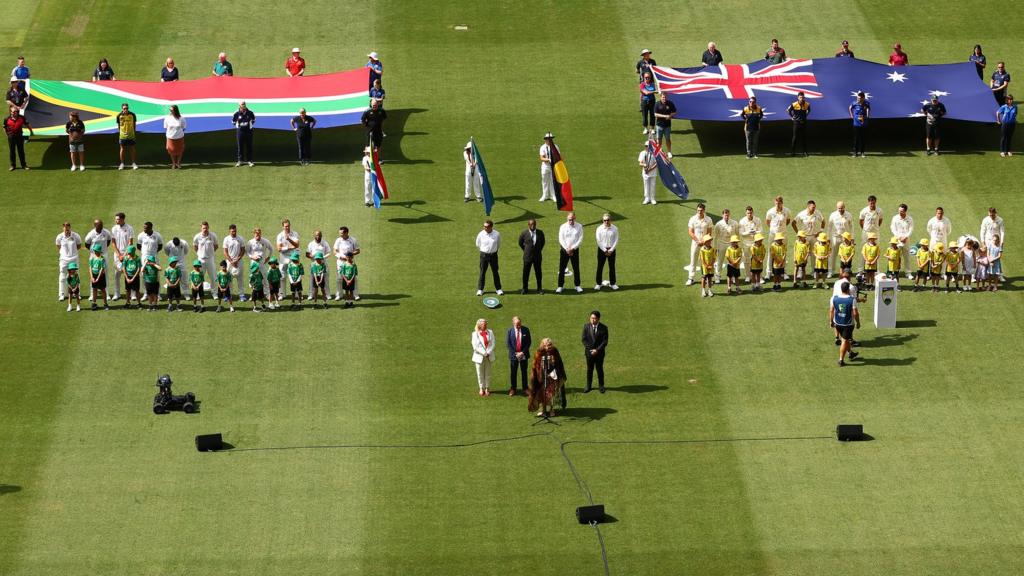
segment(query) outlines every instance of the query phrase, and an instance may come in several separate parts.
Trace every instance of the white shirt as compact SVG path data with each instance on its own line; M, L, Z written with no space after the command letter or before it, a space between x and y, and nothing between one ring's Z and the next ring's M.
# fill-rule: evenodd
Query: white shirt
M110 230L114 243L114 244L119 252L124 253L128 246L132 244L135 234L133 227L127 224L121 225L115 224Z
M570 224L567 220L559 227L559 243L564 250L576 250L582 242L583 236L583 227L578 221Z
M78 233L72 231L67 236L63 231L56 236L55 245L59 246L59 259L61 263L77 262L79 259L79 250L82 245L82 240Z
M200 232L193 237L193 244L196 249L196 256L201 259L205 260L214 256L218 242L217 236L212 232L208 232L205 236Z
M769 232L773 235L778 232L785 232L785 228L789 225L792 220L791 211L785 206L780 210L774 206L767 211L765 219L769 227Z
M472 153L470 149L466 149L463 153L465 162L466 174L472 174L475 169L474 158Z
M99 232L92 228L85 238L85 245L91 253L93 244L100 243L102 246L105 253L108 248L113 238L109 230L104 228Z
M230 234L223 240L223 248L230 259L234 260L239 258L245 254L245 239L239 236L231 236Z
M598 248L602 251L613 251L616 249L619 238L619 234L617 226L613 224L607 227L603 223L597 227L596 233L596 237Z
M545 143L540 147L539 152L539 156L544 159L548 160L550 162L542 162L541 167L542 169L547 170L551 169L552 165L550 161L552 158L551 151L549 145ZM555 145L555 150L560 151L557 145Z
M262 262L273 253L273 247L268 239L264 237L258 239L254 237L245 243L246 253L250 260Z
M727 220L723 218L713 226L713 235L716 243L723 246L729 244L729 240L732 235L738 235L740 226L739 222L731 219Z
M347 252L355 253L359 248L359 243L354 237L350 236L346 239L339 237L334 242L333 248L335 256L339 259L339 264Z
M184 261L184 257L189 253L189 245L185 242L181 241L179 245L175 246L172 238L172 241L164 246L164 252L170 257L176 257L180 260ZM182 267L186 272L192 268L190 266Z
M863 228L864 232L878 232L883 221L883 211L876 206L876 209L872 211L869 207L865 206L859 214L859 219L863 221Z
M657 167L657 163L656 156L652 154L645 148L640 154L637 161L643 166L643 176L647 178L651 178L655 177L655 171Z
M806 232L809 238L816 237L819 232L822 231L824 224L824 218L822 214L816 211L812 214L807 208L797 214L795 220L798 230L802 230Z
M477 235L475 243L480 252L488 254L493 254L497 252L500 246L500 235L497 231L493 230L489 233L482 229Z
M740 236L748 237L752 236L756 233L763 231L761 220L754 216L750 216L749 219L746 215L740 219L738 228Z
M365 172L365 174L368 178L373 169L373 165L370 156L366 155L362 158L362 166Z
M143 259L150 255L157 255L159 250L159 246L163 244L163 237L157 232L155 231L151 234L141 233L136 240L140 248L141 255Z
M853 232L852 220L852 216L850 212L845 210L841 213L837 210L829 215L827 230L828 235L833 238L841 236L845 232Z
M185 117L176 118L171 115L167 115L163 121L163 126L167 139L176 140L183 138L187 123Z
M293 230L287 235L283 229L277 236L276 240L279 253L282 259L282 262L290 258L291 253L295 251L298 245L299 239L298 233ZM295 243L296 248L293 248L289 239Z
M833 284L833 296L843 296L841 288L844 283L849 285L849 294L847 295L854 299L854 308L857 308L857 287L847 279L841 279Z
M695 214L688 220L688 229L692 231L699 242L705 234L711 233L714 224L711 218L705 214L705 215L702 219L699 214Z
M913 218L908 213L905 218L901 218L898 212L891 220L890 230L892 234L898 238L908 237L908 242L914 242L911 238L912 234L913 234L914 224Z
M979 235L986 245L992 244L992 236L997 233L1000 237L1000 245L1005 244L1005 232L1003 218L997 215L995 220L987 216L982 221Z
M948 235L951 231L951 224L950 219L944 216L941 221L937 217L933 217L927 222L926 229L930 237L931 246L934 247L936 242L941 242L946 243Z
M306 250L310 255L315 257L315 254L318 252L322 253L325 257L331 253L331 247L323 240L316 242L315 240L311 240L308 244Z

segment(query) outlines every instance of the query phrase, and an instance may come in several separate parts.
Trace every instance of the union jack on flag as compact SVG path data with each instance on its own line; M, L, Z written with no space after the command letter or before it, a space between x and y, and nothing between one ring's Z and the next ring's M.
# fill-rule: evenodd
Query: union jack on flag
M660 91L672 94L690 94L721 90L728 99L747 99L756 95L755 91L767 91L795 95L802 90L807 98L822 98L822 93L809 89L818 85L812 68L812 61L807 59L791 59L782 63L767 66L751 72L751 64L725 64L690 73L671 68L652 66Z

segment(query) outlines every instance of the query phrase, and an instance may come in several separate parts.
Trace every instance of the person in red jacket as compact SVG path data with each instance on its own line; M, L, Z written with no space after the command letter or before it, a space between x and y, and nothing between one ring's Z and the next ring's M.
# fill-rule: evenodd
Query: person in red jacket
M26 163L24 145L25 138L23 133L24 127L28 129L31 135L35 136L31 126L16 106L10 106L10 116L4 120L4 128L7 136L10 154L10 171L15 170L16 166L15 161L17 156L20 161L21 167L27 170L29 169Z

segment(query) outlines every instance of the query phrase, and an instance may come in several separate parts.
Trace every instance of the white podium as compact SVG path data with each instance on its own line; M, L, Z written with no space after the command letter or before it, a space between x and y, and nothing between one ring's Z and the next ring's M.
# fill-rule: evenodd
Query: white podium
M898 282L897 280L876 276L876 281L874 295L874 323L876 328L896 328L897 308Z

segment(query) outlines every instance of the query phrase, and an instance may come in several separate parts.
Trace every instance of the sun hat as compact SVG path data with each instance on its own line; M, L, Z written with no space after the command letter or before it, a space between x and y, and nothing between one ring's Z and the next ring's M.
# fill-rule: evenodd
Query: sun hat
M739 242L740 240L739 236L734 234L735 235L731 235L729 241L732 242Z
M797 234L798 237L801 238L805 238L808 236L807 235L806 231L802 230L800 230Z
M774 240L784 240L785 238L785 234L781 232L775 233Z
M250 266L250 270L253 271L255 271L259 269L259 264L256 262L251 262Z
M92 247L92 251L95 252L102 252L103 248L102 244L98 243L95 243Z
M651 54L652 52L651 50L644 48L646 49L642 49L640 55L642 56L646 54Z
M378 53L375 51L371 51L367 56L372 59L375 60L379 59L378 58Z
M300 257L298 252L293 252L290 257L290 260L294 261L298 261L300 258Z
M818 234L817 239L820 241L826 241L827 239L827 235L823 232L822 232Z
M928 246L930 242L928 238L924 238L919 241L920 246L921 245L924 246Z
M870 232L867 236L867 239L876 239L878 238L878 234L874 232Z
M291 52L293 53L297 53L301 52L299 48L298 47L294 47Z
M852 235L848 232L843 232L842 234L842 238L848 240L852 239Z
M77 270L78 268L78 263L74 262L70 262L67 267L68 270Z
M180 259L176 256L172 256L168 261L169 264L174 264L178 262L179 260Z
M323 259L324 257L323 252L319 251L314 254L314 258L317 259Z
M278 260L276 256L273 256L269 258L268 263L270 264L274 264L278 263Z
M149 262L155 262L157 261L156 256L151 254L152 255L148 255L146 259L148 263Z
M709 234L705 234L702 238L702 242L706 242L712 240L712 236Z
M754 236L754 241L760 241L764 239L764 235L761 233L756 233Z
M198 267L202 266L202 262L199 260L197 259L193 261L192 266L194 267Z

